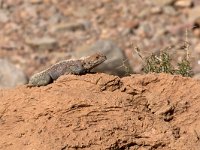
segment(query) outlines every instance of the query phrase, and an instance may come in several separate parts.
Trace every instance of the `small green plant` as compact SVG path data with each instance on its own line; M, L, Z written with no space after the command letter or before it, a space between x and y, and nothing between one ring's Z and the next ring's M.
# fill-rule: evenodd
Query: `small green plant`
M190 44L188 38L188 29L185 30L185 35L184 48L182 48L186 51L186 55L182 61L176 65L178 65L178 70L177 68L176 73L186 77L192 77L193 75L193 73L191 65L189 59L189 55L190 57L189 52Z
M178 64L178 69L176 70L176 74L179 74L185 77L192 77L193 75L192 68L190 62L185 58L179 63Z
M146 58L144 62L143 72L144 71L146 73L154 72L157 73L166 73L175 74L179 74L185 77L192 77L193 74L191 65L188 59L184 58L181 62L177 64L178 68L176 70L173 66L171 62L171 59L169 53L166 51L162 51L164 52L161 52L160 56L154 55L156 54L151 54L151 56Z
M172 74L174 73L174 69L171 63L171 59L169 55L166 51L162 51L164 52L161 52L160 56L154 55L156 54L151 54L151 56L146 58L144 68L143 66L143 71L146 73L153 72L160 73L164 72L162 73L168 73Z
M156 55L155 53L152 53L149 57L145 58L141 55L140 51L141 50L137 47L134 48L135 51L142 60L143 62L143 71L146 73L154 72L157 73L164 73L177 74L181 75L185 77L192 77L193 75L192 68L189 59L189 50L190 44L188 40L188 30L186 29L185 35L185 39L183 47L186 53L185 54L184 60L183 58L180 63L177 63L177 69L174 68L171 61L172 60L167 49L163 51L160 52L160 55ZM167 48L170 49L174 46Z

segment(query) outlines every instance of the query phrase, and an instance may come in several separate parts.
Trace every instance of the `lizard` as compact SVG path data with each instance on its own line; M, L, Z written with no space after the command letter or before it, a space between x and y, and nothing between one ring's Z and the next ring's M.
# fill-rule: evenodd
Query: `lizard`
M94 68L102 63L107 59L105 55L100 53L96 53L92 55L87 57L83 57L79 59L75 59L63 60L51 66L45 70L42 71L31 76L29 82L27 86L29 87L40 86L45 86L51 83L56 80L61 76L67 74L71 74L80 75L88 73Z

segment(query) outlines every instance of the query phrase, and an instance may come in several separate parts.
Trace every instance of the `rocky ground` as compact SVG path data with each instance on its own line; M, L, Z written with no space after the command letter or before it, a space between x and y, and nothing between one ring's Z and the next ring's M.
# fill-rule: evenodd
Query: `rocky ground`
M143 62L135 50L139 50L144 58L154 52L158 53L162 50L167 50L172 57L174 65L186 56L186 50L189 46L189 58L196 78L200 78L200 0L103 0L99 1L89 0L0 0L0 122L0 149L5 150L34 150L73 150L77 149L100 150L180 150L199 150L200 144L199 108L200 104L200 83L199 79L186 78L164 74L154 74L140 75L134 73L141 73ZM102 52L109 58L94 71L100 73L88 74L79 76L67 75L61 77L53 83L46 86L29 88L25 85L31 75L44 69L61 60L80 57L90 55L95 52Z
M123 76L127 74L126 67L122 67L124 61L130 67L129 72L141 73L142 61L135 51L135 48L138 47L144 57L149 55L153 52L158 52L164 49L168 49L176 62L182 60L185 55L184 44L186 40L190 47L190 57L192 64L194 73L198 75L200 72L199 66L200 44L199 40L200 36L199 22L200 14L200 2L197 0L147 0L140 1L136 0L103 0L99 1L89 0L36 0L0 0L0 57L6 59L22 70L27 77L38 71L42 70L60 60L64 59L81 57L88 54L88 49L91 49L90 53L104 49L109 56L109 60L105 66L110 65L112 69L105 71L117 75ZM0 75L9 81L8 76L17 75L15 72L9 71ZM18 84L23 84L27 82L26 78ZM120 73L115 73L118 68ZM112 63L114 61L119 63ZM13 85L6 85L10 87Z

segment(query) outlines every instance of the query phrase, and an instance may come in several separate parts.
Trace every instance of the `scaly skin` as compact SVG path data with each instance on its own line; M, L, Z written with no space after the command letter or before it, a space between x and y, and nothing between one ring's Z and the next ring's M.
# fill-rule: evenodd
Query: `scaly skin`
M64 60L59 62L47 69L41 72L34 74L30 79L28 85L28 87L39 86L43 86L47 85L51 83L55 80L59 78L61 76L65 74L72 74L79 75L84 74L89 72L94 68L102 63L106 60L106 56L102 54L98 53L97 53L90 56L83 58L75 60Z

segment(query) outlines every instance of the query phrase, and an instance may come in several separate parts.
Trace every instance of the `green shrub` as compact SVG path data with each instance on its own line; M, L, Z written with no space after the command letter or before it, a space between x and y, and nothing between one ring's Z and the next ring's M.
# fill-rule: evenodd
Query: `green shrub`
M173 74L174 72L173 66L171 64L171 59L169 55L166 51L164 51L159 55L161 56L154 55L156 54L151 54L151 56L146 58L145 63L143 70L146 73L152 72L159 73L169 73Z
M193 75L192 70L192 68L189 61L185 58L179 63L177 64L178 68L179 69L175 69L171 62L171 58L168 52L166 51L162 51L160 55L152 54L144 60L144 64L143 71L146 73L154 72L157 73L166 73L175 74L179 74L185 77L191 77Z
M176 74L179 74L185 77L192 77L193 75L192 68L189 61L185 58L180 62L182 63L178 63L178 69L176 70Z

